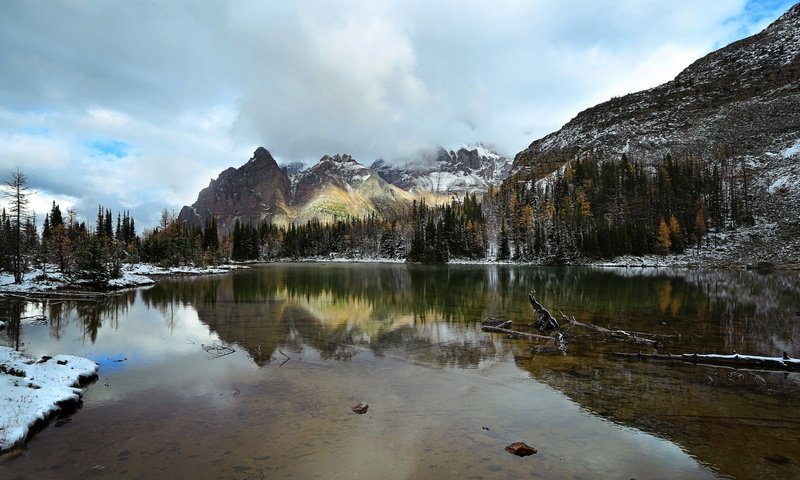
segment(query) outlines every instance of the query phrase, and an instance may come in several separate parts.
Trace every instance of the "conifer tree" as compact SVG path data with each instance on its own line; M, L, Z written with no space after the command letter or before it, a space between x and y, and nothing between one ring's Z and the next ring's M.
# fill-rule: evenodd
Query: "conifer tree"
M27 177L18 168L5 183L5 196L10 200L10 210L12 221L11 243L12 247L12 270L14 277L14 282L18 284L22 282L25 268L25 262L23 257L24 251L24 247L22 223L27 217L30 192L27 185Z

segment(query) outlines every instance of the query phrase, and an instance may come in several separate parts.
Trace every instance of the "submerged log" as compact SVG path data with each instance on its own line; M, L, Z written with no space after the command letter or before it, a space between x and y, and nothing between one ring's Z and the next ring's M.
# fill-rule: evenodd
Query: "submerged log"
M502 333L507 334L511 336L511 338L529 338L534 339L553 340L553 337L549 336L517 331L512 329L499 327L488 325L482 325L481 328L482 330L487 332Z
M596 325L579 322L573 317L568 317L562 313L561 314L563 319L567 321L570 325L590 330L594 332L613 337L624 341L628 341L633 343L655 347L660 345L659 341L655 339L645 338L640 335L656 336L651 334L644 334L640 332L629 332L622 330L612 330Z
M715 366L722 366L738 368L750 368L767 370L790 371L800 371L800 359L793 359L788 357L784 351L784 357L771 357L735 354L730 355L712 354L683 354L679 355L663 354L622 353L618 352L614 355L626 358L640 360L651 360L688 363Z

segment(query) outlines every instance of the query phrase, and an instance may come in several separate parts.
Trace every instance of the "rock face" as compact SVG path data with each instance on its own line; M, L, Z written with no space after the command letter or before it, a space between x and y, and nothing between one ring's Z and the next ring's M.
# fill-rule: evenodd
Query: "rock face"
M223 171L216 180L212 180L209 185L199 193L197 201L191 206L184 206L179 215L179 221L189 225L203 226L205 222L214 217L221 232L231 231L236 220L246 223L256 223L264 219L279 223L286 222L291 215L290 206L290 182L288 174L280 168L269 152L264 147L259 147L248 162L237 169L229 168Z
M794 211L800 192L800 4L798 4L760 33L733 43L696 61L671 81L651 89L615 98L581 112L559 130L533 142L529 147L516 155L507 185L538 180L550 174L578 155L592 151L602 153L605 158L618 158L624 153L637 159L658 160L668 152L675 154L689 153L702 161L725 157L753 180L752 190L753 208L757 225L737 247L774 251L777 260L787 253L800 258L800 224Z
M399 213L412 202L413 198L410 194L386 182L374 171L363 166L348 155L325 156L313 167L303 171L301 164L290 164L287 168L281 169L266 148L259 147L249 161L238 169L228 168L199 193L197 201L191 206L183 206L178 220L188 225L202 226L213 217L217 221L218 230L223 233L230 232L237 220L244 223L257 223L265 219L277 224L315 220L324 222L351 217L361 217L374 213L389 217Z
M511 161L481 145L449 151L441 148L427 154L420 155L417 159L398 166L389 165L383 160L375 161L371 167L386 181L402 189L415 194L427 193L462 196L466 193L484 194L491 184L498 185L507 177L511 166Z

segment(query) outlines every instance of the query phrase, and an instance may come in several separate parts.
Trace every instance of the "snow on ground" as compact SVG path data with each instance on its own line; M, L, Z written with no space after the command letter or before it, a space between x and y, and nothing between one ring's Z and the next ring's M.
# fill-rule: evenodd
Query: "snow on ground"
M155 265L144 263L125 265L123 269L123 274L138 275L144 276L149 275L190 275L213 274L225 273L231 270L246 268L246 266L231 264L227 264L210 267L182 266L176 267L162 267Z
M83 396L83 390L79 386L82 379L87 379L97 375L98 365L89 359L68 355L58 355L52 358L44 357L40 361L35 361L8 347L0 347L0 451L7 450L24 441L33 425L40 421L44 421L61 410L60 404L67 402L77 402Z
M0 291L9 292L36 292L51 291L63 286L65 282L64 276L48 268L47 278L42 278L42 269L36 269L24 275L23 282L19 284L15 284L13 274L5 272L0 274Z
M800 154L800 140L798 140L790 147L782 151L780 154L784 159L787 159L799 154Z
M138 264L123 264L122 269L122 274L120 278L110 279L107 283L107 287L113 289L136 287L155 284L155 280L149 276L178 275L197 275L225 273L232 270L249 267L240 265L228 264L212 267L204 267L186 266L166 268L149 264L140 263ZM48 265L44 271L40 268L26 273L21 284L13 284L13 275L6 273L0 274L0 292L14 293L49 292L82 284L80 280L71 281L67 276L57 272L54 266Z

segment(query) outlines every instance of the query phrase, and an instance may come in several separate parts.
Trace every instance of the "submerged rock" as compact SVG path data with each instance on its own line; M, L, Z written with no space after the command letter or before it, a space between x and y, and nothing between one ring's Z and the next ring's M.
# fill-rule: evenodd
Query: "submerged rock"
M528 456L537 453L536 449L522 442L515 442L505 447L505 450L508 452L521 457Z
M359 414L363 414L367 412L369 405L366 403L361 402L351 407L351 410L355 413Z

